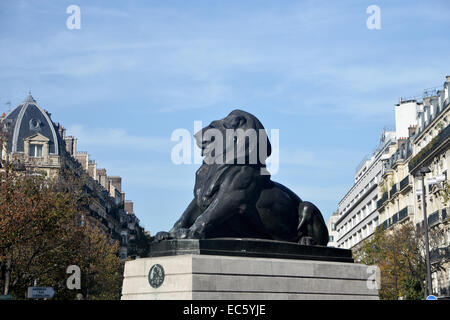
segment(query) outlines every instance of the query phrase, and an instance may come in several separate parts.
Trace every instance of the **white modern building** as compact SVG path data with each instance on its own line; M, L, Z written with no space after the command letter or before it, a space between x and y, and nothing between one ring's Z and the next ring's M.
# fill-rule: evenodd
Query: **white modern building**
M395 131L383 132L380 144L369 159L365 158L362 163L358 166L355 176L355 183L339 203L337 219L335 223L336 232L335 247L348 249L353 247L372 234L379 223L379 219L377 209L377 199L378 193L377 189L378 183L382 173L382 159L389 157L394 145L396 144Z

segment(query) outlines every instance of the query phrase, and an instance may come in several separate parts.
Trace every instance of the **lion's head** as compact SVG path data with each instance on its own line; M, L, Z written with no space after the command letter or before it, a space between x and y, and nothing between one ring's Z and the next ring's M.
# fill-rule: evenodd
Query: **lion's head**
M271 155L271 145L264 128L260 121L253 115L247 112L240 110L234 110L229 115L222 119L211 122L210 124L195 134L197 145L201 148L205 163L210 164L216 163L219 164L237 164L260 165L265 166L265 160Z

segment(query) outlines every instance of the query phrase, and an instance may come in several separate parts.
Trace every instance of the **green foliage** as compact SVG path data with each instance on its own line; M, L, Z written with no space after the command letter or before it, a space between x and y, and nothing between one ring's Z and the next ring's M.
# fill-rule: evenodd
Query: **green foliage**
M395 226L395 228L387 230L378 227L372 236L364 242L359 250L354 254L355 261L369 265L376 265L380 268L381 278L381 287L379 291L380 299L387 300L395 300L401 297L405 299L419 299L423 298L423 286L425 278L425 267L424 260L421 254L421 235L417 233L412 223L409 222L404 224Z
M96 221L85 218L85 224L81 224L82 216L88 217L85 205L89 199L81 188L82 182L70 176L59 176L56 180L46 179L42 176L15 172L6 168L0 175L0 265L3 266L0 276L0 288L3 294L13 294L14 298L23 299L28 287L33 285L36 279L38 286L52 286L56 293L54 299L75 299L77 292L90 299L119 299L123 267L118 256L118 242L112 242L109 236L99 228ZM81 268L82 290L67 290L66 281L69 276L66 272L69 265L77 265Z
M443 184L443 190L441 190L441 194L443 203L446 207L449 204L450 200L450 185L448 181L445 181Z
M423 299L424 295L424 293L420 282L417 278L412 276L409 274L407 274L406 277L402 283L401 288L401 294L405 300L419 300Z

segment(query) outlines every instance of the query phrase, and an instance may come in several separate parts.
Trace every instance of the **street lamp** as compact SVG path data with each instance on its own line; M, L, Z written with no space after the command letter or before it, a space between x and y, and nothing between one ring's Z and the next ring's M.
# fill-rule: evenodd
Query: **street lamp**
M428 222L426 210L426 196L425 181L425 176L426 174L431 172L431 170L427 167L423 167L419 170L418 174L421 178L422 186L422 195L424 222L425 245L426 257L427 284L428 291L428 295L431 295L433 293L432 288L431 272L430 257L429 249L428 228Z

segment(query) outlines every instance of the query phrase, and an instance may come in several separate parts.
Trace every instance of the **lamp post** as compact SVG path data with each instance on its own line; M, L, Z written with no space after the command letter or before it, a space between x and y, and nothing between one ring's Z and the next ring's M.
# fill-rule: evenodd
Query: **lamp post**
M425 176L426 174L431 172L431 170L427 167L422 167L419 171L419 175L421 176L422 188L422 195L424 222L425 245L426 257L426 265L427 279L427 283L428 295L431 295L433 293L432 288L431 272L430 257L429 249L428 226L428 222L426 210L426 196L425 181Z

